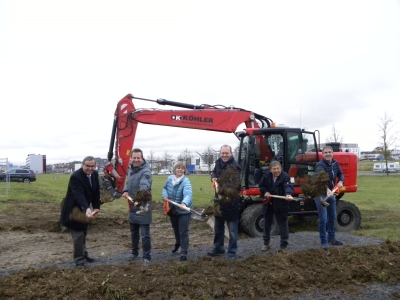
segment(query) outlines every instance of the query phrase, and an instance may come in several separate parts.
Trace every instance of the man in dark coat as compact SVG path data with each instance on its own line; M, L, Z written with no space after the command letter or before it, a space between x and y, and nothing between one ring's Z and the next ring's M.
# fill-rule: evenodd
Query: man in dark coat
M88 227L87 221L84 221L84 216L82 221L77 221L70 217L74 208L79 210L83 215L86 215L87 220L94 218L94 213L98 212L100 208L100 189L98 173L95 169L96 165L96 160L92 156L88 156L83 159L82 167L74 172L71 176L68 185L68 189L61 210L61 224L69 229L70 229L72 235L74 250L73 256L77 267L87 267L84 262L94 262L93 258L89 257L86 246L86 239ZM90 205L94 210L92 212Z
M214 169L211 175L211 180L219 182L219 192L217 191L216 198L219 202L221 216L215 216L214 229L214 245L212 250L208 252L208 256L219 256L225 254L224 243L225 223L226 221L229 231L229 240L227 258L232 260L236 259L238 235L238 231L240 211L240 197L239 193L240 189L240 175L241 167L234 159L231 147L228 145L223 145L220 150L220 158L216 160ZM228 191L230 195L226 195Z
M267 252L270 248L270 233L274 214L280 231L280 250L285 251L288 245L289 233L288 220L289 202L293 197L294 190L288 174L282 170L280 162L276 160L272 160L269 166L269 170L266 171L260 181L259 185L260 189L260 193L266 200L263 205L264 227L263 240L264 244L261 250ZM269 198L270 195L286 196L286 199L274 198Z

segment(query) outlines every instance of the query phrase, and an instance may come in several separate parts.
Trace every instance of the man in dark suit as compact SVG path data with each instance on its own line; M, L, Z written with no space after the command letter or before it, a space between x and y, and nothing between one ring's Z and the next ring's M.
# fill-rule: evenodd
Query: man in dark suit
M73 256L77 267L87 267L84 262L94 262L93 258L89 257L86 246L86 240L88 225L87 221L93 218L100 208L100 189L98 173L95 169L96 167L96 162L93 156L88 156L83 159L82 167L74 172L71 176L68 185L68 190L61 209L61 224L71 230L74 250ZM81 211L84 221L77 221L73 218L71 218L71 213L75 207ZM94 210L92 212L90 205Z
M235 159L234 159L231 146L227 145L223 145L220 149L220 157L216 160L214 169L210 176L213 183L216 179L219 185L218 191L214 200L215 204L219 203L220 211L220 216L215 215L214 228L214 242L213 249L207 253L211 257L225 255L224 241L225 221L229 230L229 235L228 250L226 258L230 260L235 260L237 257L238 244L237 246L240 209L240 197L239 193L240 189L240 177L241 167ZM229 191L229 198L226 193Z

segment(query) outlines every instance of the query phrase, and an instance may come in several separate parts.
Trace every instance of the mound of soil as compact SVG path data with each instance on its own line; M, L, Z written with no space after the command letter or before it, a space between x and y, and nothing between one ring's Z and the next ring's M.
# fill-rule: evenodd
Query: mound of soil
M51 202L40 203L40 208L38 213L38 203L21 203L17 201L6 203L11 207L7 212L0 215L0 299L214 299L291 299L305 295L303 299L310 299L309 293L313 291L338 291L355 299L362 298L366 286L375 283L397 284L400 280L400 257L399 252L400 242L388 242L355 247L347 246L324 250L317 247L306 250L296 250L294 241L292 250L286 253L281 253L274 251L264 253L260 251L261 240L240 235L240 249L254 248L254 254L246 255L235 261L229 261L222 257L214 258L207 257L206 250L211 248L213 241L213 230L203 222L192 221L190 235L191 253L187 262L180 262L170 254L174 243L173 233L168 219L162 215L162 207L155 206L155 211L160 213L152 225L153 256L159 258L150 266L144 266L138 261L129 263L126 259L130 252L130 234L125 211L120 215L110 214L105 207L88 232L88 247L90 255L99 259L89 269L73 268L71 235L67 233L61 233L58 221L59 207ZM392 291L388 298L400 297L399 293ZM315 232L302 238L317 237ZM35 216L22 212L36 211Z

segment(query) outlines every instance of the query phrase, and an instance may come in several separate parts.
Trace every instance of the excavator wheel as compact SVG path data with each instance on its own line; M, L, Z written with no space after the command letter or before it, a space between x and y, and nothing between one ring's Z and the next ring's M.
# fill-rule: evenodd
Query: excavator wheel
M241 221L240 219L241 227L242 231L247 235L251 237L262 237L263 235L264 222L263 211L262 206L263 208L263 203L255 203L257 204L252 204L245 208L241 216ZM275 235L279 234L279 229L274 215L274 218L271 229L271 235Z
M336 231L341 232L349 232L358 229L361 223L361 214L357 206L352 203L343 200L339 200L337 204L336 211L337 217L335 223L335 227Z

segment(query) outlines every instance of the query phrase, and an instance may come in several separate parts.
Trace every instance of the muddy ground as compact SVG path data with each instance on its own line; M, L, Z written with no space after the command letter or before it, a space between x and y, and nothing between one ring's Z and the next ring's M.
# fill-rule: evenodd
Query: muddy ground
M319 248L285 253L272 252L255 254L235 261L229 261L223 258L211 259L205 255L183 262L178 259L167 259L162 263L153 262L151 266L146 267L138 263L127 262L126 258L130 251L129 225L124 211L120 214L108 213L106 206L89 230L87 243L91 255L108 264L95 263L89 269L73 268L71 237L69 233L61 233L58 221L59 213L59 206L51 202L38 203L7 202L8 209L0 215L0 299L214 299L292 299L297 296L318 291L326 296L333 290L362 299L360 292L364 287L375 283L396 284L400 283L400 242L388 242L360 247L339 247L326 251ZM155 211L160 213L151 227L153 248L156 253L170 253L174 240L169 222L162 214L161 207L155 207ZM190 248L211 247L213 240L213 230L204 222L191 221ZM241 235L240 239L241 245L253 244L254 239ZM400 294L396 291L388 293L388 299L400 298ZM113 264L113 256L119 257L119 263Z

